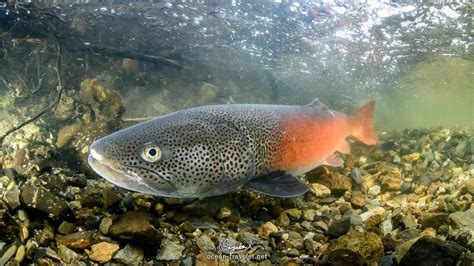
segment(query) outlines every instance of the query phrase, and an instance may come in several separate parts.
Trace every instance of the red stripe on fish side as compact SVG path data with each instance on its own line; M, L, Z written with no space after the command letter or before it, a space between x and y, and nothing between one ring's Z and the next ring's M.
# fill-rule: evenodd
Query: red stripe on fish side
M346 119L342 117L320 118L312 116L308 117L293 115L284 119L283 124L282 137L279 143L272 159L272 165L274 169L281 170L285 170L291 172L298 172L298 169L308 168L309 167L323 161L336 149L338 144L348 135L347 124Z

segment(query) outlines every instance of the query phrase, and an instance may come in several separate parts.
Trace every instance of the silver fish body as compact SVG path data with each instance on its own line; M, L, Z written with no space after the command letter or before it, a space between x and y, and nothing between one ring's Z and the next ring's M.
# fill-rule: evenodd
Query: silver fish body
M181 198L202 198L236 191L252 178L267 172L268 158L272 157L273 147L279 137L274 133L278 128L278 113L269 105L215 105L183 110L126 128L96 141L91 146L88 161L93 170L114 184L135 191L162 196ZM160 150L160 159L154 162L144 160L143 153L150 146Z

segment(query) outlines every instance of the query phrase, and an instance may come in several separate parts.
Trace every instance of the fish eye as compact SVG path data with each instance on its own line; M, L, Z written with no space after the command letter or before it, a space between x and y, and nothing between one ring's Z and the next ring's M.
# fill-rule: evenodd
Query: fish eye
M161 157L161 151L157 146L149 144L146 144L141 154L142 159L149 162L154 162L158 161Z

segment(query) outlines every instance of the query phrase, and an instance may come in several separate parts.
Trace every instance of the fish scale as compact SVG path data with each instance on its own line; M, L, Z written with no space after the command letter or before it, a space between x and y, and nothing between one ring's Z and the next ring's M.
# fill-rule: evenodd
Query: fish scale
M347 151L348 147L345 138L351 134L372 145L377 141L371 124L373 108L373 101L361 108L353 118L332 110L316 100L308 105L301 106L279 105L263 105L243 104L206 106L184 110L166 115L119 131L96 141L90 147L89 163L96 172L114 184L132 190L162 196L184 198L202 198L236 191L243 186L269 195L285 197L299 195L307 191L307 186L295 176L323 164L338 166L343 161L333 156L336 150ZM151 147L154 151L152 155L146 153ZM159 158L149 157L159 152Z

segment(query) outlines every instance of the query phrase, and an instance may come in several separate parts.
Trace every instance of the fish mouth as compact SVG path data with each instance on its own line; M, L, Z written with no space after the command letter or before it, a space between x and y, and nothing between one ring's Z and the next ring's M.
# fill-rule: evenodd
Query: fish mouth
M128 189L133 191L156 195L162 196L164 193L155 189L142 180L136 173L130 171L126 172L118 167L122 165L115 161L106 158L94 150L92 148L88 157L88 163L93 170L98 174L110 182L117 186Z

